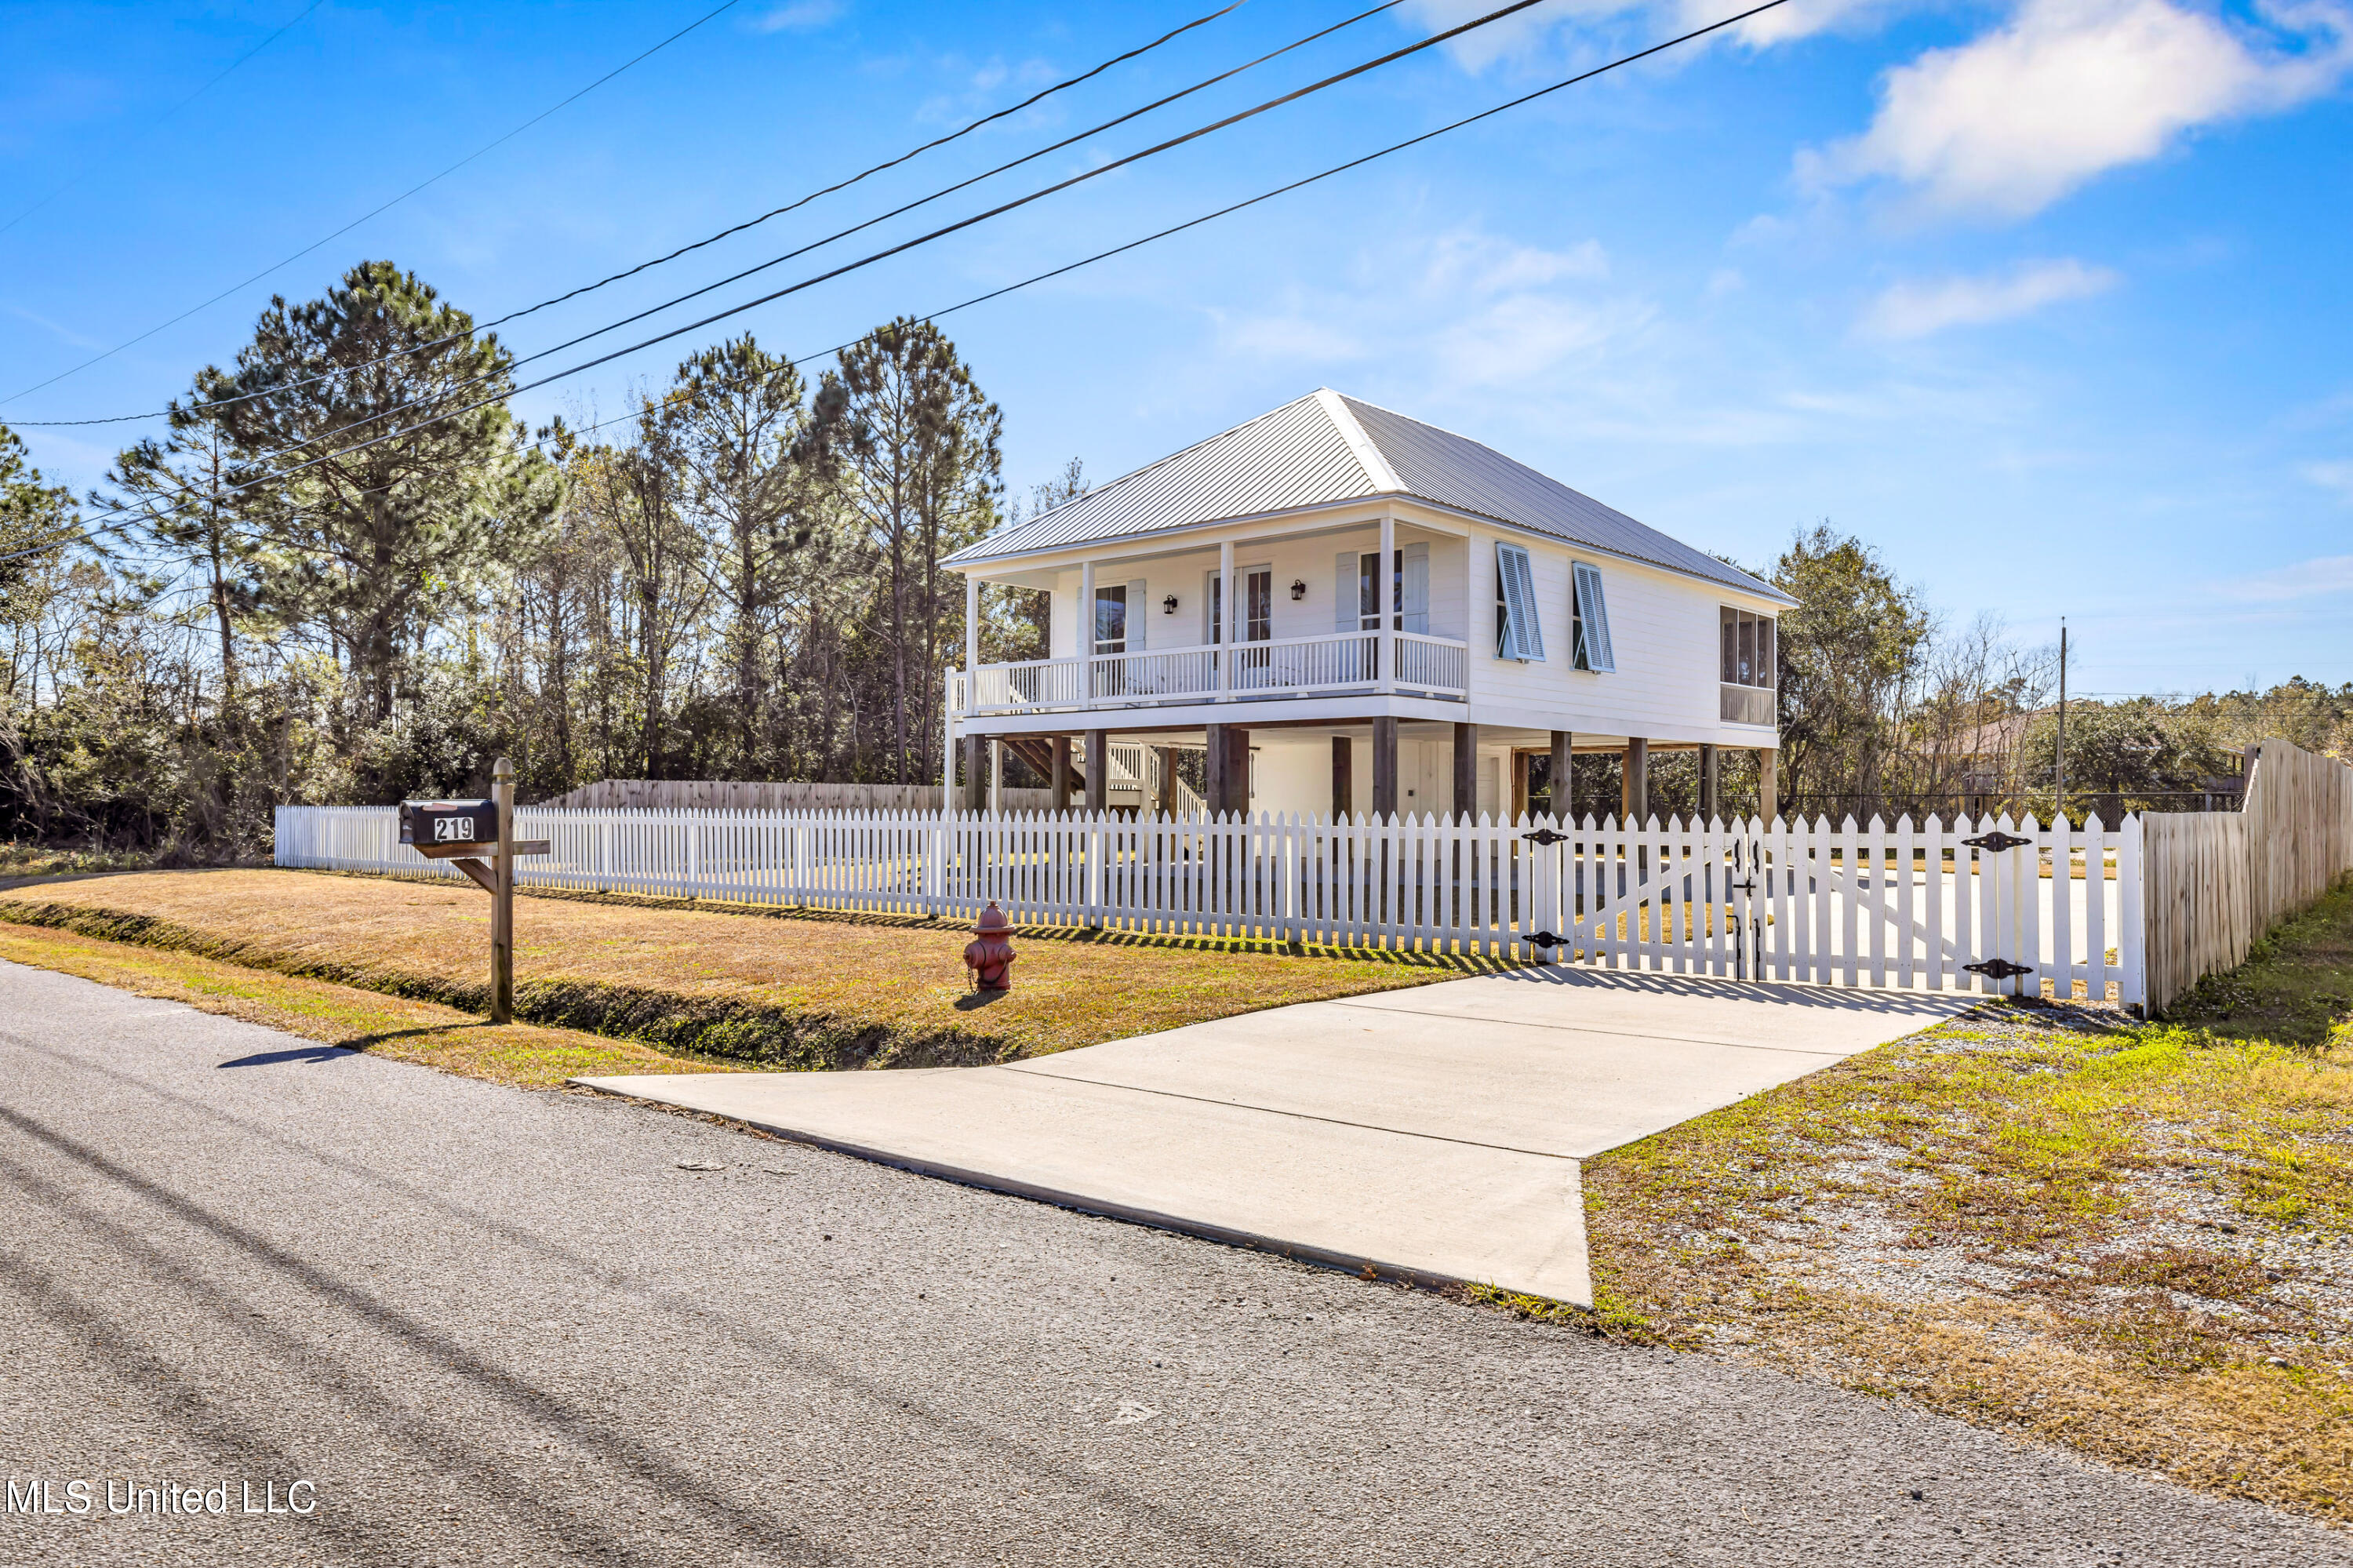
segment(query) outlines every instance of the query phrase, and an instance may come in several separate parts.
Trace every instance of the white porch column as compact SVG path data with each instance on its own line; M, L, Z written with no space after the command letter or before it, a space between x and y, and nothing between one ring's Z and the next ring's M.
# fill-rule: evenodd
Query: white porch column
M1094 652L1095 589L1094 563L1088 559L1081 564L1078 608L1076 617L1076 656L1089 659Z
M1082 561L1078 607L1076 616L1076 653L1081 662L1077 690L1082 704L1090 704L1094 694L1092 661L1096 652L1096 617L1094 562L1090 559Z
M1219 700L1230 700L1233 683L1234 662L1240 641L1236 628L1241 623L1237 615L1236 570L1234 543L1229 538L1219 545L1220 610L1218 638L1222 647L1218 658Z
M1394 692L1396 685L1396 653L1395 623L1402 608L1396 563L1395 517L1386 507L1380 517L1377 574L1377 603L1380 608L1377 650L1377 688L1382 693Z
M976 675L979 644L980 581L976 575L966 574L965 578L965 706L967 713L977 707Z
M1492 654L1493 643L1493 604L1496 587L1493 579L1482 575L1480 565L1481 541L1475 530L1466 529L1464 537L1465 552L1464 695L1467 703L1472 684L1473 661L1482 656L1482 649Z

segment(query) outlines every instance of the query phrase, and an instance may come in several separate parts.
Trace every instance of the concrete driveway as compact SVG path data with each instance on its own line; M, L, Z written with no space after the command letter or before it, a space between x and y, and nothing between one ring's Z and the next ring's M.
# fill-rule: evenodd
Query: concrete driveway
M1577 1162L1963 1012L1978 999L1547 968L1257 1012L995 1067L909 1071L648 1075L578 1079L593 1088L732 1118L767 1130L955 1180L1346 1266L1498 1287L1583 1304L1591 1301Z

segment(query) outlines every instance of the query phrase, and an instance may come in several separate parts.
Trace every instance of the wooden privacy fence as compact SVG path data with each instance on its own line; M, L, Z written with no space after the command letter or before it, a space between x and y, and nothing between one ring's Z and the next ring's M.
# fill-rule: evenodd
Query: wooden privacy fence
M2240 813L2149 815L2146 825L2147 1006L2160 1012L2207 974L2234 968L2245 959L2254 941L2276 923L2309 906L2340 876L2353 868L2353 768L2275 738L2259 743Z
M1924 990L1963 990L2141 1001L2141 822L2042 827L2034 820L1776 822L1482 821L1006 815L519 808L518 836L549 841L552 853L518 863L522 885L714 898L829 909L969 919L993 899L1019 923L1580 962L1644 971ZM455 874L399 844L394 808L283 808L277 816L277 863L430 877Z

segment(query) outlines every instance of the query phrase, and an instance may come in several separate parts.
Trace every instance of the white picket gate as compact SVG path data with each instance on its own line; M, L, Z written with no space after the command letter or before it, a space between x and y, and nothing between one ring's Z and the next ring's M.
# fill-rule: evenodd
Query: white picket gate
M518 863L522 885L967 919L995 900L1018 923L1539 959L1641 971L1913 990L1980 991L2142 1001L2141 821L2042 828L2034 819L1846 824L1737 821L1446 822L1435 819L1139 817L518 808L518 836L549 841L552 853ZM277 813L277 864L423 876L459 874L400 844L395 808L282 808Z

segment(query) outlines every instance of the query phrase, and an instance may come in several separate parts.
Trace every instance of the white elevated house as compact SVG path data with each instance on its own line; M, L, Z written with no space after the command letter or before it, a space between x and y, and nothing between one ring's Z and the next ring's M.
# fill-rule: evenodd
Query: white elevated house
M1623 754L1624 811L1646 816L1648 754L1662 748L1699 748L1712 808L1718 747L1757 749L1769 799L1775 746L1775 619L1790 596L1465 437L1324 389L1299 399L965 547L947 560L967 583L965 668L949 676L946 725L965 760L965 805L978 810L1005 749L1047 772L1059 804L1082 789L1089 809L1418 815L1530 811L1531 762L1557 780L1572 751ZM1051 658L1005 665L977 662L980 595L992 583L1050 593ZM1200 795L1179 781L1183 750L1204 752Z

